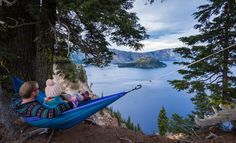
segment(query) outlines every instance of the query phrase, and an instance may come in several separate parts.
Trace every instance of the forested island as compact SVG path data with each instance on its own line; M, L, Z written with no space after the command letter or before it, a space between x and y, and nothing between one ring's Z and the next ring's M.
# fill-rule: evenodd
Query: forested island
M141 68L147 69L156 68L160 68L168 66L164 63L156 59L148 57L142 57L144 58L140 58L134 62L124 63L117 63L119 68L126 67Z

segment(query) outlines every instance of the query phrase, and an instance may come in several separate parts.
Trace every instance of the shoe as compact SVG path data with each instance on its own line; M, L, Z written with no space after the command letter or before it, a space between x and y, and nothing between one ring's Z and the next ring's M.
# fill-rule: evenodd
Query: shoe
M87 101L91 99L89 96L89 92L87 91L85 91L85 92L81 94L84 98L83 102L84 101Z

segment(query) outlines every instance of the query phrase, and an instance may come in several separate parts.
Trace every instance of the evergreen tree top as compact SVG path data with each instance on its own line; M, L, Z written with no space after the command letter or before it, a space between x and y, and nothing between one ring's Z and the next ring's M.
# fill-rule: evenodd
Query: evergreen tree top
M55 43L57 47L56 52L63 48L65 49L69 47L73 51L79 50L85 54L87 58L85 62L101 66L105 65L112 60L112 52L109 51L107 47L112 43L129 47L138 50L144 46L140 41L148 38L145 28L139 23L138 18L135 13L129 11L133 6L134 0L115 0L117 1L109 0L104 1L102 0L79 0L75 1L59 0L53 0L51 1L34 1L18 1L13 5L9 7L4 5L0 7L0 11L7 11L11 12L11 15L3 16L1 20L4 24L0 24L0 31L5 30L5 28L14 30L21 27L29 24L34 25L42 24L50 26L50 29L45 29L42 34L49 34L56 40ZM21 13L15 13L15 8L27 14L27 19L17 16ZM34 42L38 40L43 35L38 35ZM1 38L5 37L3 33L0 37Z

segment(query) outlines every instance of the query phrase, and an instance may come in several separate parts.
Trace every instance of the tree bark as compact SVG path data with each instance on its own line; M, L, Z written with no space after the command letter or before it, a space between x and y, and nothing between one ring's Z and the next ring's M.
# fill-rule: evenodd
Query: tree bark
M35 62L37 67L35 71L36 76L36 80L38 81L40 86L43 88L45 87L45 80L46 82L47 78L51 78L53 73L53 65L54 45L55 41L54 37L56 17L56 2L53 0L44 0L42 4L42 6L41 11L42 9L41 21L39 27L39 39L37 42L36 58L36 62Z
M3 92L2 87L0 82L0 123L3 124L5 129L6 129L6 133L8 137L12 137L16 132L15 127L16 129L16 125L14 125L14 121L15 122L17 118L15 113L10 108L10 104L8 99L3 95Z
M225 50L223 54L223 70L222 72L223 76L222 91L222 98L223 102L227 102L231 100L228 94L228 85L229 87L228 82L229 82L228 79L228 75L229 69L228 65L229 59L229 51L227 50ZM231 4L230 0L228 0L228 1L225 7L226 14L228 18L227 19L224 27L225 31L223 32L225 32L224 37L225 37L224 44L224 48L227 48L229 45L229 21L230 23L229 19L230 15L229 17L230 6L231 8L230 4Z

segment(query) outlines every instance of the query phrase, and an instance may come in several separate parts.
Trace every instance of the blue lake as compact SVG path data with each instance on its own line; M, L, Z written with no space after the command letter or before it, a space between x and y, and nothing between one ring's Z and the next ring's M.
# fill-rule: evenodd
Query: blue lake
M166 68L152 69L123 68L118 68L115 64L101 69L96 67L90 66L85 68L87 73L88 79L88 84L93 83L92 88L93 92L99 96L104 95L104 96L115 93L123 91L127 91L133 88L138 84L142 84L143 87L139 90L134 91L128 94L111 105L112 108L119 111L124 119L127 119L129 115L133 123L138 124L139 123L144 133L148 134L152 134L156 132L157 128L157 117L160 110L163 105L167 112L169 118L174 112L182 116L185 116L190 113L193 109L193 105L190 99L192 97L184 92L180 92L174 89L168 82L168 80L179 79L181 76L177 73L178 65L173 65L171 61L165 62L168 66Z

